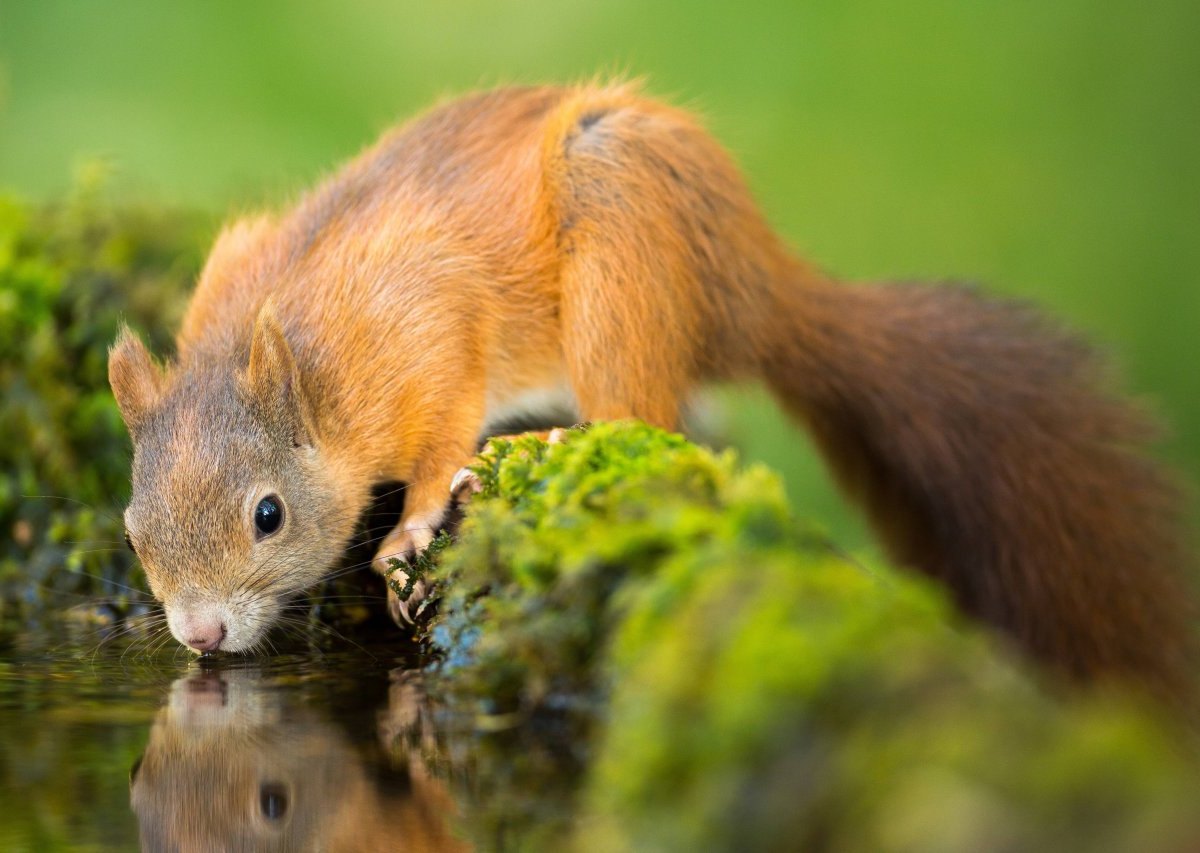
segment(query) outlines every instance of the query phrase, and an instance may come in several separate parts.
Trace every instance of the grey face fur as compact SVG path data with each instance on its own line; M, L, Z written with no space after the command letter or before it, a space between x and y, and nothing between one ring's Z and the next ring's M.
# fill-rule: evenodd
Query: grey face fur
M207 361L187 358L168 373L156 365L139 339L125 328L109 354L109 381L134 442L131 503L124 514L128 535L142 562L154 594L163 604L169 627L179 642L199 650L251 651L261 646L289 598L318 581L339 556L355 519L338 503L329 461L323 457L293 355L269 303L258 313L245 357L227 354ZM274 496L283 509L283 523L267 536L256 528L254 509L265 496Z
M192 371L173 376L170 388L135 430L132 499L125 515L126 526L156 596L162 601L172 633L183 644L203 648L203 643L192 642L197 635L219 629L221 650L248 652L260 644L289 597L318 581L340 552L332 500L318 450L310 443L297 443L293 434L279 432L277 419L264 410L246 381L216 372ZM269 536L262 536L254 524L254 510L261 498L275 494L285 511L282 526Z

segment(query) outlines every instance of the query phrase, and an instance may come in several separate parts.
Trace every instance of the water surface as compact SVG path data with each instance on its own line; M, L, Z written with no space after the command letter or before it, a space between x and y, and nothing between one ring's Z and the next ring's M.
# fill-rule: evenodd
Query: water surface
M559 818L571 774L553 733L518 729L481 734L477 718L433 701L427 694L415 648L408 644L305 651L261 659L196 659L171 647L154 654L117 647L31 641L0 654L0 850L161 850L379 850L508 849L545 833Z

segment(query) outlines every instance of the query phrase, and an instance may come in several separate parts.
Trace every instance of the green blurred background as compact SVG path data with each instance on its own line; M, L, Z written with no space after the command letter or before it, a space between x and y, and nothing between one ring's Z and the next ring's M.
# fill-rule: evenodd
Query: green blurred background
M1151 401L1173 430L1162 452L1200 482L1200 371L1194 366L1200 295L1200 8L1193 0L896 2L889 0L743 3L645 0L412 3L352 0L85 3L0 0L0 187L36 200L65 196L81 163L101 159L112 165L117 190L130 198L207 210L214 224L233 211L286 200L366 144L386 126L446 95L497 83L568 80L609 73L646 77L650 91L698 109L740 162L772 221L799 249L832 271L856 278L973 279L997 291L1031 297L1103 342L1121 366L1126 386ZM803 513L826 519L843 542L858 547L864 535L830 490L819 466L761 395L749 394L728 405L728 431L749 453L781 469Z

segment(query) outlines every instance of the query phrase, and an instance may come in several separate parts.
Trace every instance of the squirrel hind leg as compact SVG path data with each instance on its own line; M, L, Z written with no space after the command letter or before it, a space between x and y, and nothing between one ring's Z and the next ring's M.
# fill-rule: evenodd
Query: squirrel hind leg
M613 296L632 289L619 279L607 276L602 265L591 266L586 257L574 261L565 272L562 306L563 350L568 375L583 420L607 420L633 417L666 429L677 429L681 401L692 384L686 357L690 342L673 340L673 331L652 321L647 314L617 303Z
M636 417L667 429L678 426L681 402L700 379L713 374L708 351L722 348L714 339L717 293L729 277L719 270L734 246L721 238L723 212L734 204L724 186L738 179L711 139L683 116L620 91L585 92L565 104L548 125L545 169L549 208L557 213L554 229L558 247L561 337L568 376L584 420Z
M658 208L659 200L637 198L638 188L625 185L627 181L637 182L636 176L612 171L612 167L590 155L576 154L569 159L570 207L564 213L564 250L559 275L561 339L566 373L582 418L589 421L636 417L654 425L674 429L678 423L681 401L693 384L696 341L702 339L688 267L671 247L669 212ZM625 199L626 203L614 205L613 199Z

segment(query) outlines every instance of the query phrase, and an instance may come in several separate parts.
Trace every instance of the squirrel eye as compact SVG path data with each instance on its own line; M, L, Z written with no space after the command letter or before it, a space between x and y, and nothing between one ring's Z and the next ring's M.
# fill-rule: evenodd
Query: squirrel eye
M280 499L273 495L269 495L259 501L254 512L254 519L259 539L265 538L278 530L283 522L283 508Z
M136 556L136 549L133 544L130 536L127 530L124 534L124 539L125 543L131 552L133 552Z
M261 815L271 821L278 821L286 815L288 807L288 797L285 787L279 783L265 783L260 786L259 797L259 804Z

